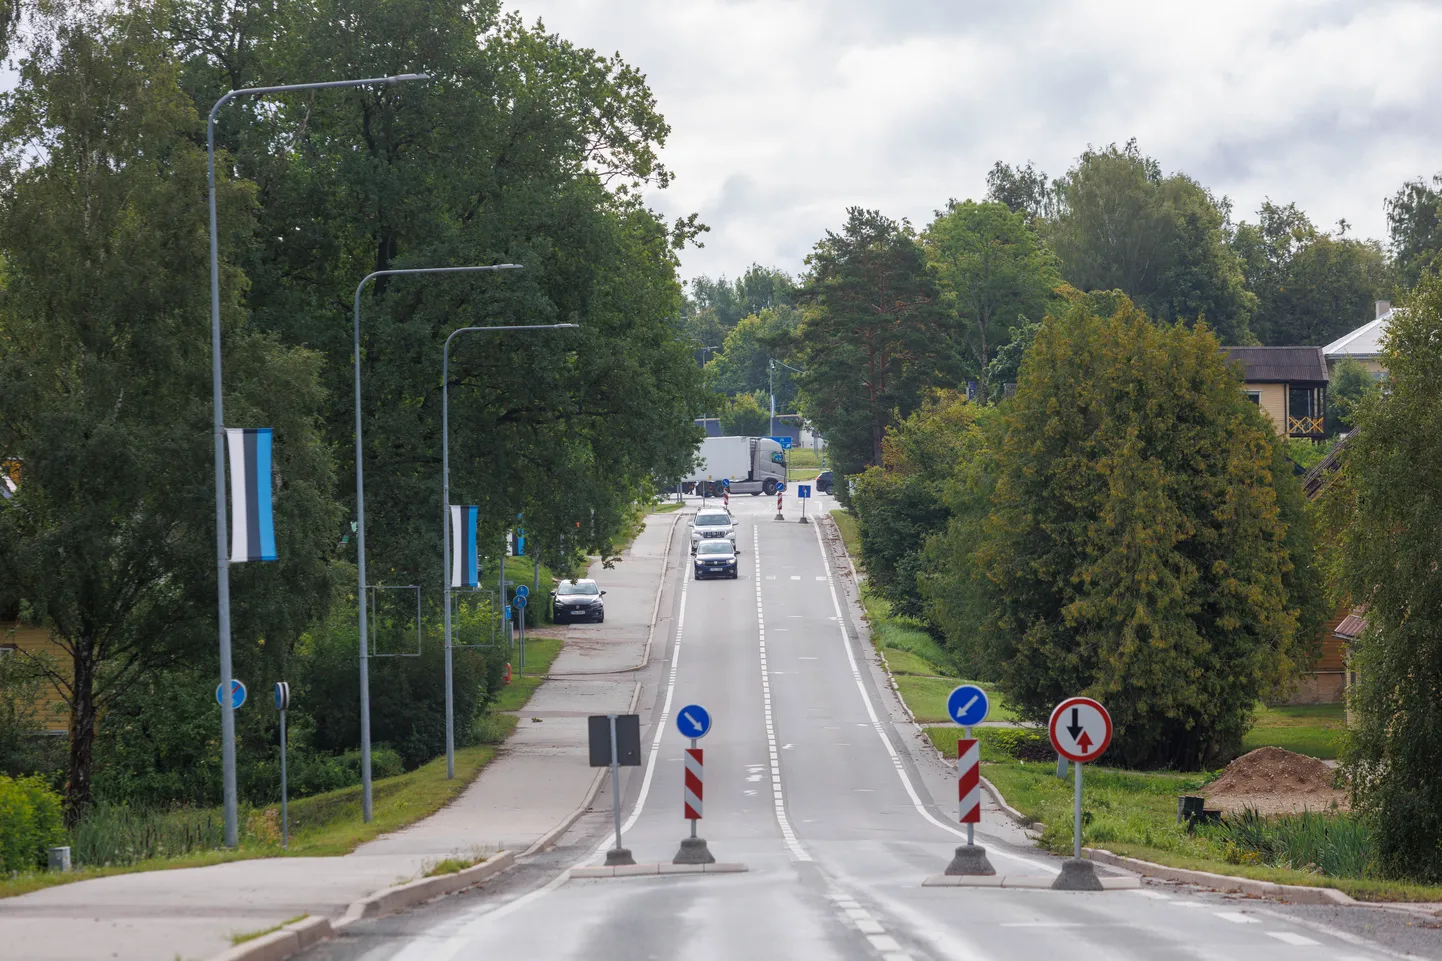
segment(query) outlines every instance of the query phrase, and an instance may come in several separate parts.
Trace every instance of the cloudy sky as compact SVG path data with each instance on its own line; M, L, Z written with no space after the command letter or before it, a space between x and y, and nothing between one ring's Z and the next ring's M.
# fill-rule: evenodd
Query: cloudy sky
M1143 151L1233 200L1237 218L1250 219L1262 199L1298 203L1322 227L1345 217L1355 235L1385 238L1384 201L1405 179L1442 170L1442 3L1393 0L992 0L512 0L510 7L576 43L620 55L645 73L673 132L663 155L677 181L647 199L668 217L696 211L712 230L683 260L683 274L735 275L754 261L798 273L809 248L855 204L923 225L948 198L980 198L992 163L1033 161L1051 176L1062 174L1084 147L1137 138Z

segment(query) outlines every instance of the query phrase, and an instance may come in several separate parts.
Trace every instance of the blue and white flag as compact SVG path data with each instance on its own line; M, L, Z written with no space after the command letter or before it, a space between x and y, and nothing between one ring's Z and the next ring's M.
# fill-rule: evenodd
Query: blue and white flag
M231 485L232 516L230 564L251 561L273 561L277 559L272 504L272 428L227 429Z
M478 511L478 506L451 505L451 569L450 586L454 588L474 588L478 586L478 552L476 535Z

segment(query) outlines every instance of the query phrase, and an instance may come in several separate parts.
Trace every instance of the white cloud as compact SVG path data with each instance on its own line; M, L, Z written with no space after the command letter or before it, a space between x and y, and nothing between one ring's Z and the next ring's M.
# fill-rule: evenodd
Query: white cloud
M1362 236L1385 237L1383 201L1408 177L1442 171L1442 57L1442 5L1398 0L1217 0L1205 5L1138 0L1014 0L1001 4L931 0L525 0L516 8L574 42L621 56L645 73L673 131L663 158L678 178L671 188L647 197L669 217L697 211L711 228L704 249L685 252L683 272L734 275L754 261L797 272L813 243L843 220L845 206L862 204L923 225L949 197L980 197L992 162L1033 160L1054 176L1063 173L1084 147L1133 138L1168 171L1181 170L1234 201L1237 217L1250 217L1264 198L1296 202L1323 227L1345 217Z

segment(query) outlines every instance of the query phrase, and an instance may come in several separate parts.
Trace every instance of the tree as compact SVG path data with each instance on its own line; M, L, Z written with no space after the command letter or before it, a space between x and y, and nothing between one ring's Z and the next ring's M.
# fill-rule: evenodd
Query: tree
M20 85L4 100L4 206L0 218L0 381L6 385L0 451L22 462L20 490L0 507L0 608L19 604L64 647L70 663L43 668L71 713L66 801L72 819L90 802L96 726L105 709L146 674L182 660L203 664L215 657L215 565L207 273L206 166L198 117L177 84L175 67L141 7L88 15L41 32L22 61ZM238 663L256 656L267 640L282 651L324 604L326 553L337 531L329 456L316 431L319 359L307 350L283 347L250 328L240 301L246 278L231 268L222 279L227 424L272 426L276 431L274 513L280 562L238 565L232 572L233 628ZM227 254L249 235L251 188L221 176L219 200Z
M968 403L964 392L938 391L927 399L922 407L887 431L881 464L871 466L857 478L853 504L859 523L859 535L869 583L902 616L923 619L927 613L919 589L923 552L930 538L944 531L952 515L946 490L985 445L978 421L984 409Z
M1003 203L950 202L922 234L921 242L942 294L942 306L953 314L958 330L966 331L964 342L970 357L969 372L980 378L981 403L987 403L989 393L988 368L997 345L1010 338L1012 331L1040 319L1061 282L1049 253L1039 242L1022 214L1010 212Z
M1436 266L1442 254L1442 174L1436 174L1429 181L1421 177L1405 182L1385 204L1390 236L1390 245L1400 284L1406 287L1414 286L1425 271Z
M1011 340L999 348L986 370L986 376L990 385L1003 387L1007 384L1015 384L1019 381L1020 370L1026 351L1030 349L1041 326L1040 320L1013 329Z
M706 368L709 382L713 388L729 395L760 392L764 394L774 387L778 412L788 412L795 406L796 390L790 369L772 363L797 326L800 314L796 309L788 306L764 308L759 314L751 314L741 319L726 337L722 351L715 353Z
M1248 287L1258 296L1258 306L1250 324L1253 332L1265 345L1323 345L1370 319L1374 300L1390 289L1389 270L1380 245L1319 232L1294 203L1283 207L1266 200L1258 212L1258 224L1239 223L1230 244L1241 260Z
M1437 691L1442 684L1442 585L1438 581L1436 544L1442 533L1442 501L1434 481L1442 464L1442 445L1434 428L1442 414L1442 279L1435 271L1426 273L1392 320L1384 350L1388 390L1367 395L1356 410L1356 430L1349 438L1339 473L1321 498L1327 527L1338 532L1329 571L1340 593L1354 603L1367 605L1367 629L1350 652L1357 680L1348 702L1355 713L1345 763L1350 771L1354 808L1371 819L1378 864L1384 875L1434 883L1442 877L1442 719L1436 710Z
M1380 386L1371 373L1358 361L1352 358L1342 358L1330 372L1331 380L1328 386L1328 429L1331 434L1351 432L1356 427L1358 414L1366 398L1379 392Z
M1055 204L1054 189L1044 172L1036 169L1030 160L1024 167L1014 167L998 160L987 176L987 201L1006 205L1012 212L1025 214L1030 221L1038 221L1051 215Z
M770 436L769 397L752 393L743 393L732 398L720 416L721 428L727 436Z
M834 464L840 473L849 475L881 460L885 428L917 407L926 389L956 382L956 350L953 330L936 308L939 293L925 266L923 253L908 223L892 221L877 212L852 207L840 233L829 232L806 259L809 269L803 289L804 318L794 337L796 366L807 372L797 376L803 412L827 438Z
M1044 720L1057 701L1070 694L1089 694L1106 704L1116 724L1115 756L1124 765L1193 768L1236 752L1258 698L1281 688L1312 656L1306 642L1320 617L1318 586L1302 495L1265 417L1247 400L1206 327L1155 326L1129 302L1105 316L1082 297L1060 318L1046 320L1026 358L1016 396L1004 410L1005 434L995 455L996 485L976 560L986 579L988 647L1008 697L1031 720Z
M696 344L703 346L720 345L745 317L761 314L767 310L792 306L796 296L795 284L791 277L782 271L753 264L737 279L730 281L724 277L714 280L702 274L690 281L691 295L686 298L684 327Z
M1088 149L1058 185L1058 212L1046 235L1060 260L1063 278L1081 291L1120 289L1153 318L1191 323L1203 318L1225 343L1244 344L1251 340L1248 322L1255 307L1255 296L1246 290L1238 257L1226 244L1227 207L1193 180L1179 173L1164 177L1157 160L1142 155L1133 139L1120 149L1113 145L1099 151Z

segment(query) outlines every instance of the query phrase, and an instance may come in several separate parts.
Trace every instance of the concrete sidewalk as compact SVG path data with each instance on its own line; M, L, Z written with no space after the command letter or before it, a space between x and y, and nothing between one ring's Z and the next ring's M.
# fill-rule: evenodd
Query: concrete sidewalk
M509 850L519 854L558 835L585 809L596 783L596 772L587 765L586 715L630 710L636 699L639 669L646 665L667 552L680 512L647 516L645 528L611 571L596 562L590 573L606 591L606 623L563 628L567 642L544 683L521 714L519 727L496 758L454 802L425 821L367 843L345 857L255 859L205 867L120 875L64 885L0 901L0 956L35 961L157 961L205 959L231 948L231 935L266 929L300 915L338 919L352 902L420 876L445 856ZM662 644L666 635L664 621L655 631Z

